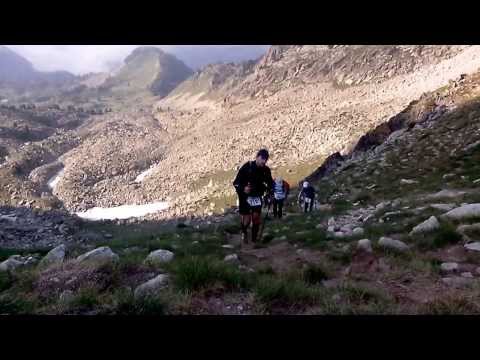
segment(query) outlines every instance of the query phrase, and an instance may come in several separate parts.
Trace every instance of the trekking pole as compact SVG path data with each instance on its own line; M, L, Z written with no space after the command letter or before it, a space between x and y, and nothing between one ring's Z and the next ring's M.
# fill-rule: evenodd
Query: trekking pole
M266 220L267 220L271 205L271 202L270 202L267 208L267 211L263 221L261 225L261 228L259 234L259 239L261 243L262 241L263 231L264 231Z

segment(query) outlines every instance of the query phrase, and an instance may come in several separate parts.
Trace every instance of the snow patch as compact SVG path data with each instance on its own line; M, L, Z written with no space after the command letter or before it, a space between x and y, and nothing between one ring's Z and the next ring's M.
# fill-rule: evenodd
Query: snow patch
M53 177L48 181L48 187L54 191L57 185L64 173L64 169L62 169Z
M154 172L156 165L157 164L153 165L148 169L138 175L135 180L136 183L140 183L148 176Z
M153 203L140 205L125 205L109 208L105 208L95 207L90 209L83 212L77 212L76 215L84 219L91 220L103 220L126 219L134 217L140 217L149 214L168 209L168 202L157 202Z

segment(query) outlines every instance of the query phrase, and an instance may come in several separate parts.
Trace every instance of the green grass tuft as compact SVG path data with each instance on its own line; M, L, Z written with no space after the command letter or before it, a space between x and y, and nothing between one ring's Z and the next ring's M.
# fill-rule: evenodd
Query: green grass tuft
M218 283L230 289L236 289L246 287L248 282L248 276L237 269L217 259L210 257L203 257L191 256L179 260L171 266L171 270L174 276L176 286L184 291L196 290L208 287Z

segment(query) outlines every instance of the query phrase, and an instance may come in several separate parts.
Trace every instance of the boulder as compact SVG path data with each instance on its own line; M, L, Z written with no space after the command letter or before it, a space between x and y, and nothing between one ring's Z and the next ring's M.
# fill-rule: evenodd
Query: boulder
M456 208L450 211L443 215L441 216L444 218L451 220L462 220L480 217L480 206L479 202L474 204L467 204Z
M410 236L418 234L426 233L431 232L439 228L440 224L435 216L431 216L430 218L414 227L410 233Z
M458 271L459 267L458 263L452 262L448 262L446 263L442 263L440 267L441 272L444 273L448 274L449 273L453 273Z
M368 239L362 239L358 241L357 246L357 250L367 252L369 253L373 252L372 247L371 241Z
M378 242L378 245L386 249L389 249L402 252L405 252L409 250L409 246L403 242L398 240L396 240L386 237L381 237Z
M480 242L472 242L474 243L469 243L464 245L464 248L467 250L476 251L480 251Z
M168 250L160 249L152 252L148 255L145 261L146 264L155 265L160 265L172 261L174 257L174 253Z
M76 258L77 264L82 264L95 265L97 266L112 263L119 262L119 256L112 251L109 247L100 247L83 254Z
M354 236L363 236L364 234L364 229L360 227L355 227L357 228L354 228L352 232Z
M462 274L461 272L461 277L466 278L472 278L474 277L472 273L470 272L463 272Z
M400 182L402 184L408 185L412 184L416 184L419 182L415 180L405 179L401 179Z
M239 259L237 254L232 254L225 256L224 261L228 263L237 264L239 263Z
M140 285L135 289L134 294L135 299L137 299L149 296L153 296L157 294L161 290L168 286L169 278L169 274L160 274L154 278Z
M451 203L443 203L445 204L440 203L438 204L431 204L430 207L437 210L443 211L447 211L447 212L455 208L456 206L455 204Z
M41 267L46 267L48 266L55 265L63 263L65 257L66 249L66 245L62 244L49 251L41 261L40 264Z
M428 195L426 198L430 200L437 200L441 199L450 198L454 199L462 197L466 193L463 191L446 190L442 190L434 194Z
M388 205L386 202L382 202L378 204L377 204L375 208L376 211L379 212L385 209Z
M15 256L12 256L8 259L0 263L0 272L13 272L24 265L24 262L17 260L18 256L13 255Z

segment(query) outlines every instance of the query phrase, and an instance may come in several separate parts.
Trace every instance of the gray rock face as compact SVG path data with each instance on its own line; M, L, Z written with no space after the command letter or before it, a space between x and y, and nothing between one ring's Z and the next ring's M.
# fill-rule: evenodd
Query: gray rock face
M415 180L405 179L401 179L400 182L402 184L408 185L412 184L416 184L419 182Z
M459 268L459 267L458 263L450 262L446 263L442 263L440 267L441 272L446 274L451 273L457 272Z
M364 235L364 229L360 227L356 227L358 228L354 228L352 232L354 236L360 236Z
M46 267L63 263L65 257L66 249L65 245L62 244L49 251L46 255L41 261L40 264L41 267Z
M237 254L232 254L225 256L224 261L228 263L237 264L239 263L239 259Z
M447 211L447 212L455 208L456 206L455 204L451 203L440 203L438 204L431 204L430 207L437 210L443 211Z
M169 280L169 276L166 274L160 274L154 278L140 285L135 289L134 293L134 297L137 299L142 298L148 296L154 296L160 291L168 286Z
M409 249L408 245L401 241L392 239L387 237L381 237L378 242L378 245L386 249L394 250L396 251L405 252L409 250Z
M414 227L410 233L411 236L414 235L431 232L439 228L440 224L435 216L431 216L430 218L425 221Z
M77 257L76 262L83 265L97 265L95 266L101 265L118 262L120 257L112 251L109 247L99 247Z
M370 253L373 251L371 241L368 239L362 239L358 241L357 245L357 249L361 251L369 252Z
M479 202L474 204L469 204L458 207L450 211L443 215L444 218L451 220L462 220L480 217L480 206Z
M445 199L449 198L454 199L462 197L462 196L466 193L462 191L446 190L442 190L434 194L428 195L426 198L430 200L434 200Z
M146 264L155 265L159 265L167 263L173 260L174 256L174 253L168 250L160 249L152 252L148 255L145 261Z
M24 265L24 263L23 262L18 260L13 256L8 259L0 263L0 272L13 272Z
M469 243L464 245L464 248L467 250L476 251L480 251L480 242L472 242L474 243Z

